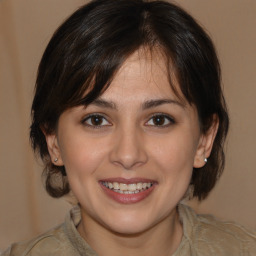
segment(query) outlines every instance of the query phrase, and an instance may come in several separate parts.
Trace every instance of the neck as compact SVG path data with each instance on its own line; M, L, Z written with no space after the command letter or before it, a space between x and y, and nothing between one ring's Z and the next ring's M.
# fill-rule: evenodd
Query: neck
M159 223L145 231L135 234L128 235L124 234L116 233L107 229L99 224L91 223L82 213L82 220L78 227L78 231L80 234L97 253L100 256L120 256L118 255L129 256L137 255L146 256L153 256L157 255L166 256L172 255L178 247L181 241L183 232L177 211L176 210L169 216L168 216Z

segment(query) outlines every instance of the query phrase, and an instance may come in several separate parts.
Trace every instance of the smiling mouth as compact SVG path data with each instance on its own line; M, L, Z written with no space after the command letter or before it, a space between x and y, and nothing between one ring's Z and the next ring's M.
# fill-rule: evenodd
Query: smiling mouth
M101 184L105 187L117 193L122 194L136 194L147 190L153 186L153 182L149 182L145 183L140 182L136 183L128 184L116 182L112 182L102 181Z

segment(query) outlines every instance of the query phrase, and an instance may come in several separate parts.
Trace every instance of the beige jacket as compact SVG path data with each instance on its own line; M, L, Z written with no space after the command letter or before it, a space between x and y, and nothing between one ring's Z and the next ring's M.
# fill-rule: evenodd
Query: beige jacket
M183 224L183 238L179 247L173 255L174 256L256 256L256 232L251 232L236 224L227 222L221 222L210 216L206 215L197 215L192 209L180 203L179 210L180 218ZM78 208L74 208L69 214L63 224L36 238L27 242L16 243L9 247L7 251L2 254L2 256L51 256L55 255L68 256L97 256L96 252L85 242L76 230L76 226L80 220L80 212Z

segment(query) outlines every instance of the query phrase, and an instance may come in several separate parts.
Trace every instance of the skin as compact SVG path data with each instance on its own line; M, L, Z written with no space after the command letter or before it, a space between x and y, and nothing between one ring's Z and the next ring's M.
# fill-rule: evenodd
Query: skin
M117 73L109 88L101 95L100 99L86 107L81 106L70 109L61 114L55 134L46 135L47 144L53 162L58 157L58 162L53 164L65 166L71 188L81 206L82 219L78 227L79 232L98 254L106 256L125 255L171 255L178 247L182 238L182 224L180 223L176 207L188 189L192 173L193 167L199 168L205 164L204 158L209 156L217 129L216 122L206 134L201 134L196 108L181 100L176 96L169 85L165 64L159 53L152 54L135 52L124 64ZM99 181L116 177L128 179L135 178L145 178L155 181L154 190L144 199L136 203L124 204L118 202L109 197L100 186Z

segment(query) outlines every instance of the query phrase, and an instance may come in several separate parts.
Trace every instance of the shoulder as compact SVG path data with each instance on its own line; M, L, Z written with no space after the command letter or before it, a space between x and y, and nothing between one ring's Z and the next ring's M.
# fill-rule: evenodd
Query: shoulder
M69 244L69 242L65 234L63 224L31 240L23 242L17 243L12 244L1 256L42 256L49 255L47 256L56 255L75 255L71 252L72 248Z
M80 209L78 206L71 209L67 215L64 223L57 227L29 241L19 243L15 243L8 248L1 256L52 256L54 255L69 256L87 255L94 256L98 255L94 251L79 234L76 228L81 219Z
M249 255L256 255L256 232L251 231L238 224L231 222L227 222L220 221L213 217L208 215L198 215L197 236L198 237L197 242L199 248L203 241L207 241L207 246L209 249L213 248L220 253L221 251L224 256L224 252L230 255L242 255L246 253Z
M251 231L238 224L231 222L227 222L221 221L210 215L199 215L194 212L190 207L183 205L180 208L181 218L184 223L183 225L185 230L184 231L188 237L188 239L195 250L201 255L256 255L256 231ZM209 252L214 252L211 254Z

